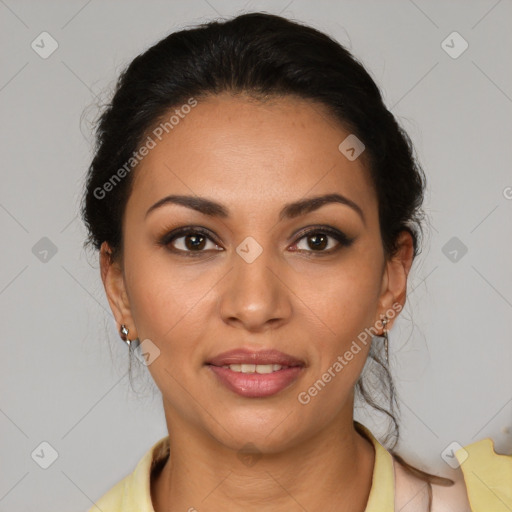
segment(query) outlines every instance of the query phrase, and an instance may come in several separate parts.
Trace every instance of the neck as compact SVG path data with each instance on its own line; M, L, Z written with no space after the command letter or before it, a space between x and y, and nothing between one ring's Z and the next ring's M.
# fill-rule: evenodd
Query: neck
M329 428L285 451L271 454L263 454L241 461L236 452L214 442L202 432L195 431L190 425L180 425L174 422L170 428L170 455L162 470L152 479L151 492L155 512L232 510L285 512L309 510L364 512L371 488L375 455L372 443L356 431L351 417L340 426L339 422Z

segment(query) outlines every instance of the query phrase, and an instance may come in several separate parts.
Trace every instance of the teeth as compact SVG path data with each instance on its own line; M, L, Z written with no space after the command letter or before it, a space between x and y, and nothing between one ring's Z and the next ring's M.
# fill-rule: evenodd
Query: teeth
M256 373L261 374L266 374L271 373L276 370L272 369L274 365L268 364L266 365L256 365L255 369ZM279 367L279 368L276 369L280 369L280 367L279 365L275 365Z
M268 374L282 369L283 368L287 368L286 366L282 366L278 364L266 364L262 365L248 364L232 364L230 365L225 365L224 368L228 368L232 371L244 373L249 373Z

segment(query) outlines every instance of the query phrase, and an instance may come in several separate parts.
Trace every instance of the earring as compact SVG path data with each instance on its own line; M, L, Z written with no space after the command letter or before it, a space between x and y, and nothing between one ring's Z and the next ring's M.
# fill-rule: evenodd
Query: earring
M137 348L140 344L140 342L138 338L132 339L134 340L129 340L127 337L129 330L125 325L126 324L122 324L121 327L120 331L120 335L122 340L125 341L129 348L133 348L133 349Z
M383 331L382 336L384 339L384 344L387 364L389 365L389 340L388 333L386 329L386 325L388 324L388 319L386 315L382 320L383 327Z

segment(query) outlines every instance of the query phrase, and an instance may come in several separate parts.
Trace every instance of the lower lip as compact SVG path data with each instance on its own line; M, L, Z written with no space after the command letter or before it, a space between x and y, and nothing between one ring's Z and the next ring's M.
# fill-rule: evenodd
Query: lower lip
M271 396L281 391L288 386L298 378L300 373L303 368L300 366L283 369L267 374L249 373L236 372L227 368L211 365L207 365L227 388L241 396L252 398L259 398Z

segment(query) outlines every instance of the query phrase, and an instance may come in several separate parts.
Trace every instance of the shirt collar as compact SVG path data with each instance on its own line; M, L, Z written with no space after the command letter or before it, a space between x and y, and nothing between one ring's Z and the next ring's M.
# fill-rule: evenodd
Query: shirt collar
M151 497L151 471L158 465L163 463L169 455L169 435L158 440L148 451L139 462L133 472L125 481L122 505L122 510L128 512L154 512ZM367 427L354 420L355 428L371 442L375 450L375 460L372 478L372 484L365 512L394 512L394 490L395 482L392 456L379 442Z
M376 439L368 428L356 421L354 421L355 428L368 439L373 444L375 451L375 460L372 480L372 484L365 512L394 512L395 508L395 482L393 460L392 456L380 442Z

